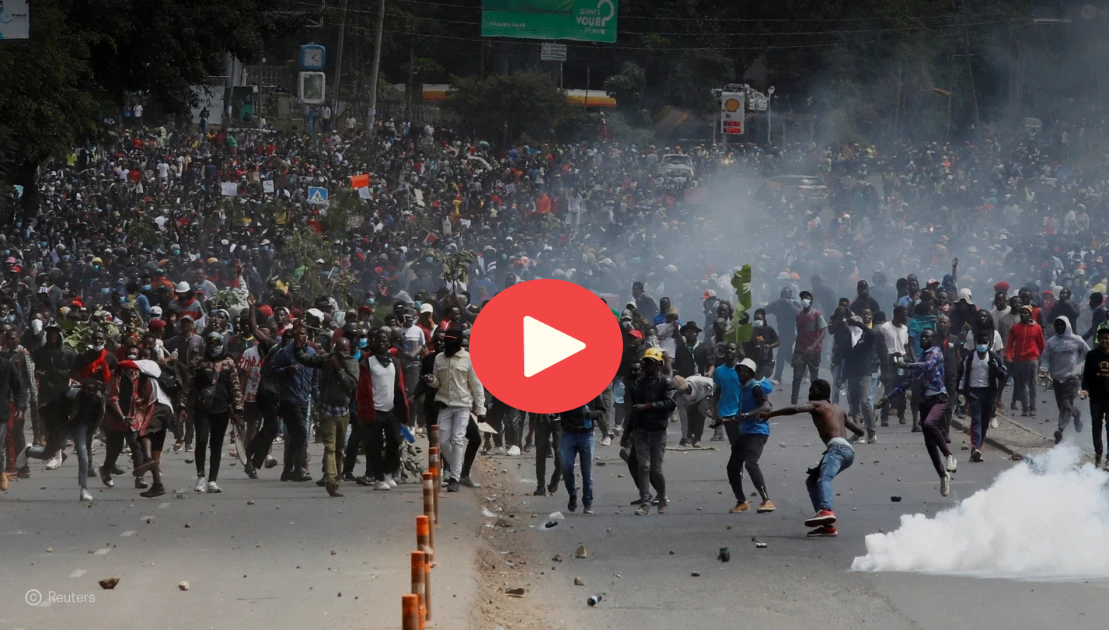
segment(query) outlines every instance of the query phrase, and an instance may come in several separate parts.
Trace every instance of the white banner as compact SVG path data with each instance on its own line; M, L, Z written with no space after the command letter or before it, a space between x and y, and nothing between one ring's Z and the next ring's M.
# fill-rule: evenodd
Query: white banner
M221 182L221 192L223 196L230 196L232 197L237 196L237 192L238 184L235 182Z

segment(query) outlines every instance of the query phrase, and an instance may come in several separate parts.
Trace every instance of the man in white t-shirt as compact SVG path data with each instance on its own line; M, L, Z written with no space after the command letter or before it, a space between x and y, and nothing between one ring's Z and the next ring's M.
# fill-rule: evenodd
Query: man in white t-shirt
M404 371L406 393L410 400L419 381L421 362L427 351L424 330L415 324L415 312L411 309L405 309L403 316L402 338L403 342L403 351L400 356L401 361ZM410 417L401 420L414 426L415 414L415 405L409 405Z
M907 322L907 309L902 306L895 306L891 320L879 325L876 329L881 342L880 359L882 372L881 377L884 392L890 392L908 377L894 365L897 360L908 361L907 355L910 351ZM899 424L906 424L905 413L905 397L899 397L881 409L880 426L889 427L889 415L891 406L896 408Z

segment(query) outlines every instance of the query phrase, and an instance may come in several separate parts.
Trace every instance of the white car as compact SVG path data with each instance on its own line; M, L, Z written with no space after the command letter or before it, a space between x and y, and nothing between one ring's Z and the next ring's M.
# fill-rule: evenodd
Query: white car
M695 172L693 162L690 156L682 154L667 154L662 157L658 167L658 173L668 177L679 177L693 180Z

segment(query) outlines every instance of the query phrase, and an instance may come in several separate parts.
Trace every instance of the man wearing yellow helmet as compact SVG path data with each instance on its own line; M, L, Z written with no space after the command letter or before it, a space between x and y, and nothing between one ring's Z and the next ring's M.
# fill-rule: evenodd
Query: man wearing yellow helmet
M676 385L670 377L662 373L664 358L662 350L658 348L648 348L643 355L644 375L635 383L634 396L635 403L632 407L630 424L634 430L633 440L638 467L640 502L636 515L650 514L651 505L650 490L653 485L656 492L659 514L665 513L668 504L662 467L666 441L666 432L671 414L676 408Z

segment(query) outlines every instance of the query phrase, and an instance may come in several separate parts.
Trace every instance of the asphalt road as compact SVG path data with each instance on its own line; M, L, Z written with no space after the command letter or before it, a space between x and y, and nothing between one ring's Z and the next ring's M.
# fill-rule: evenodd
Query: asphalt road
M279 468L260 471L261 480L252 481L225 455L219 481L223 494L194 494L193 454L165 454L166 489L181 489L155 499L141 499L128 472L113 489L103 489L98 479L89 479L94 503L79 503L74 456L60 470L44 472L42 464L32 465L32 478L13 482L8 493L0 496L0 517L4 524L0 540L0 629L79 628L83 630L133 628L148 624L167 629L344 627L349 628L400 628L401 595L410 589L410 551L415 550L415 516L423 511L420 485L403 485L391 492L375 492L349 484L342 499L332 499L313 483L298 484L278 482ZM472 498L459 493L443 500L436 545L438 567L433 574L433 612L458 623L439 627L465 627L476 588L473 576L475 538L459 524L476 518ZM114 590L101 590L97 581L111 577L121 578ZM25 599L32 588L42 594L44 602L32 607ZM317 475L323 448L312 446L313 472ZM181 581L190 582L187 593L177 588Z
M858 445L855 465L835 480L838 539L807 539L803 520L813 512L804 485L805 470L823 451L808 416L775 419L762 465L777 511L771 514L727 514L734 502L726 481L727 442L705 442L721 451L668 451L664 462L671 507L666 515L635 516L629 503L637 494L615 446L597 449L604 466L595 468L595 516L567 513L565 489L549 499L526 496L535 486L524 481L505 511L563 511L566 525L548 531L526 530L520 534L534 550L536 565L529 591L547 613L549 627L645 630L684 627L837 628L926 629L1082 627L1101 624L1109 613L1108 582L1034 582L941 575L852 572L852 559L865 553L864 536L897 528L902 514L936 514L981 489L1012 463L1005 454L987 448L984 463L969 464L969 451L959 451L962 436L954 436L954 451L961 462L949 498L942 497L921 437L902 425L880 431L878 445ZM535 479L531 458L517 462L519 477ZM594 593L603 593L603 601L591 609L585 600ZM589 549L586 560L572 557L579 543ZM789 402L780 390L771 395L776 407ZM1012 509L1037 509L1034 496ZM730 563L716 560L721 547L730 549ZM678 443L676 425L672 425L670 445ZM586 586L574 586L574 577L581 577ZM551 561L555 553L564 556L561 563ZM757 549L753 538L768 544Z

